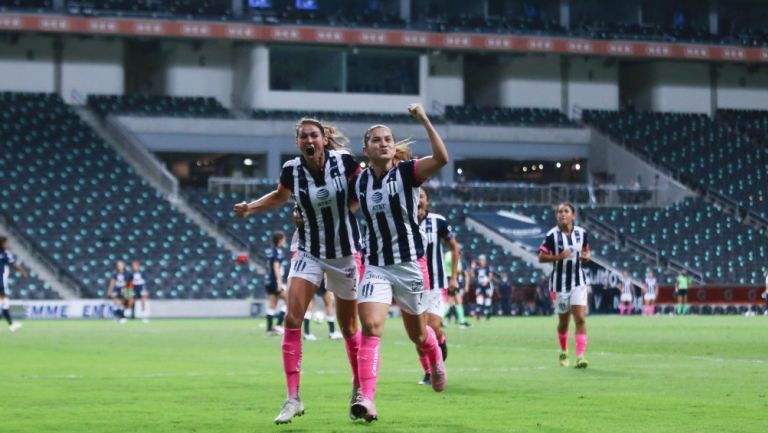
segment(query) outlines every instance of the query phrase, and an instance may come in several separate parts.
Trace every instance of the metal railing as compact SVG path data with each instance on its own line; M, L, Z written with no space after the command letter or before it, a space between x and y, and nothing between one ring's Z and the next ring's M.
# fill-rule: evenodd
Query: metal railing
M627 205L654 206L659 192L665 192L664 188L631 187L620 185L609 185L591 186L583 184L554 183L545 185L509 182L453 182L449 183L430 181L424 185L430 192L433 200L449 204L457 204L471 201L487 203L521 203L555 205L566 200L578 205L608 205L612 206ZM211 177L208 181L208 190L219 193L239 193L249 197L265 193L277 185L277 181L262 179L253 179L222 177Z

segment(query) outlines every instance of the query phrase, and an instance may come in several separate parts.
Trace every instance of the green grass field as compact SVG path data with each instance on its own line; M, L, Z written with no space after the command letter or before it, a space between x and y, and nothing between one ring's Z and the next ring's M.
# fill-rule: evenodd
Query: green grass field
M467 330L449 328L449 385L442 395L416 383L421 375L419 363L398 319L391 320L383 340L382 363L377 395L380 420L370 425L347 418L350 376L342 341L328 341L325 324L313 324L320 341L305 343L302 385L306 414L283 427L272 424L284 398L279 338L263 336L263 320L158 321L120 325L106 321L28 321L22 330L12 334L3 326L0 339L0 431L5 432L368 432L727 432L768 432L768 317L589 317L589 370L558 367L553 318L494 319Z

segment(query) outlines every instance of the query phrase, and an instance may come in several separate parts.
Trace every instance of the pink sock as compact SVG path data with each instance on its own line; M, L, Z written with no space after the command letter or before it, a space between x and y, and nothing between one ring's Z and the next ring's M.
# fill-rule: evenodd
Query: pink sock
M620 315L624 315L625 309L625 307L623 303L619 306Z
M438 341L439 344L444 344L446 340L446 335L444 334L443 333Z
M576 334L575 336L576 356L579 357L583 356L587 345L587 334Z
M376 337L362 336L357 360L358 368L358 376L362 393L364 396L373 400L375 396L375 392L378 373L380 366L380 338Z
M345 338L345 344L349 362L352 370L353 380L353 387L359 388L360 386L359 376L358 369L358 352L360 348L361 340L361 333L359 329L354 336L349 338Z
M439 345L438 345L435 333L433 329L427 326L426 328L427 332L427 337L424 343L417 348L422 351L421 352L427 356L430 365L435 364L442 361L442 354Z
M283 364L288 390L288 398L298 398L299 393L300 375L300 367L302 355L302 334L300 328L286 328L283 335L282 348Z
M423 354L423 352L419 352L419 360L422 366L423 370L425 374L429 374L431 370L430 369L429 359L428 359L427 355Z
M560 346L561 351L567 351L568 338L568 334L567 332L565 333L558 333L558 338Z
M648 316L653 316L655 308L651 305L649 305L648 308Z
M628 313L631 317L633 309L632 304L629 304L627 308Z

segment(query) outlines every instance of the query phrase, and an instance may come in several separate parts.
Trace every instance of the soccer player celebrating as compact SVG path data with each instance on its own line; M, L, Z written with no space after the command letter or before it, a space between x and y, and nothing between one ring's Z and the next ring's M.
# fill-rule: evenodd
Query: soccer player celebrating
M478 257L477 263L471 268L475 283L476 307L475 316L478 321L483 315L489 321L492 311L492 305L494 292L493 277L493 273L485 255L481 253Z
M120 323L125 323L126 321L124 310L125 300L125 292L131 280L132 276L126 269L125 264L122 260L116 261L116 270L112 273L107 292L107 297L111 298L114 310L114 318Z
M624 315L626 311L627 315L632 315L633 303L634 298L633 293L633 288L629 272L625 270L623 273L622 278L620 282L621 286L620 291L621 292L620 299L620 306L619 304L620 315Z
M591 256L588 239L588 231L574 224L576 213L574 206L568 202L559 204L557 211L557 226L550 230L540 248L539 263L554 263L550 281L550 286L556 294L556 303L555 307L559 320L557 328L558 338L561 351L559 357L560 365L565 367L569 365L567 354L568 330L571 314L575 322L576 368L587 368L588 363L584 356L587 344L586 319L586 308L588 295L587 280L581 264L590 260Z
M431 144L432 154L417 160L411 158L408 140L397 143L390 127L375 124L366 130L363 140L363 149L371 164L358 176L354 189L367 225L367 236L365 260L365 270L358 295L358 305L363 333L358 359L359 374L362 396L350 406L353 415L371 422L379 417L374 402L377 379L380 363L380 342L389 308L394 297L400 309L408 336L429 359L432 386L435 391L442 391L448 379L435 332L426 325L424 293L430 286L425 254L425 242L418 223L419 188L423 181L437 173L448 161L448 153L442 140L420 104L410 104L407 111L425 127Z
M284 331L282 325L284 314L278 314L278 321L277 326L273 326L279 299L287 300L286 289L282 276L284 256L283 248L285 247L286 239L286 235L281 231L274 231L271 237L271 245L267 252L268 271L267 275L266 292L269 298L269 302L266 313L266 335L282 335Z
M12 267L22 274L23 278L27 279L29 276L26 270L18 263L17 263L13 254L9 248L8 238L0 236L0 266L2 269L2 276L0 279L0 308L2 311L2 315L8 323L10 332L14 332L23 326L21 323L13 321L10 313L10 307L8 293L8 280L10 273Z
M657 280L652 272L649 271L645 279L643 289L644 315L651 316L655 315L655 302L657 294L658 285Z
M298 227L298 253L292 258L289 276L288 307L282 345L283 365L286 378L288 397L275 420L276 424L289 423L293 417L304 414L304 407L299 396L300 368L302 353L302 336L301 325L308 307L325 274L328 288L336 294L338 320L345 342L353 374L353 400L359 392L358 369L357 365L360 334L357 325L357 289L359 256L355 255L360 249L358 224L349 207L351 203L349 185L360 169L354 158L344 147L348 140L335 127L310 118L303 118L296 124L295 141L302 155L284 163L277 189L250 203L242 202L234 206L235 216L244 217L284 205L293 196L306 222Z
M426 259L428 266L429 279L432 287L424 296L427 306L426 312L427 324L435 333L441 349L444 362L447 358L447 345L446 336L441 327L442 315L442 299L448 290L458 290L458 261L453 261L450 269L450 279L444 267L443 253L441 241L445 242L450 248L452 256L460 257L459 246L454 237L451 227L443 216L429 211L429 197L426 189L421 188L420 193L418 211L418 218L420 222L420 228L425 235L426 243ZM431 384L430 364L427 355L417 349L420 361L424 371L424 378L418 383L424 385Z

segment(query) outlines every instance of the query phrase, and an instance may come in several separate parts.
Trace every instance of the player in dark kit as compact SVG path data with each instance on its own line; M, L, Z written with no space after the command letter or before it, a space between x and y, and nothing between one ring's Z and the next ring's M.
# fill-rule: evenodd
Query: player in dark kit
M281 231L276 231L272 234L271 241L271 246L268 251L268 271L267 276L266 291L269 297L269 302L266 313L267 326L266 335L282 335L284 330L282 326L284 317L282 312L277 313L277 307L279 299L287 302L286 290L282 276L285 257L283 249L286 242L286 235ZM277 326L273 326L273 322L277 314Z
M8 239L4 237L0 237L0 267L2 272L0 280L0 307L2 314L9 326L9 330L13 332L22 327L21 323L13 321L10 314L10 305L8 295L8 278L10 274L11 267L15 268L25 279L28 278L28 273L20 264L16 262L15 257L9 249Z
M475 286L476 304L475 316L478 321L484 315L488 321L492 312L492 305L494 292L493 277L493 273L485 255L480 255L476 264L472 269Z
M126 270L125 263L121 260L116 262L116 269L112 274L107 292L107 296L112 299L115 319L120 323L124 323L126 322L124 310L125 298L125 291L132 279L132 275Z

